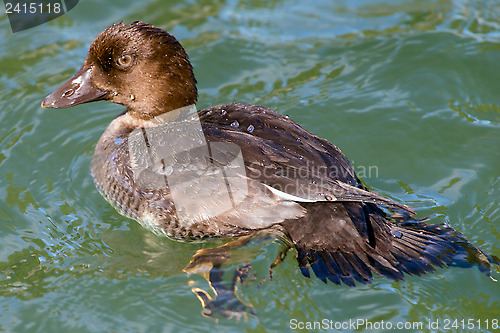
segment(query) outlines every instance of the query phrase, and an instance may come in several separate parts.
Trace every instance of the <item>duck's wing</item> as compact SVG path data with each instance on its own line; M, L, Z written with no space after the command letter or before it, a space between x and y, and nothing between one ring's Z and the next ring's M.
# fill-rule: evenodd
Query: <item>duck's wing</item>
M230 159L224 151L225 145L213 145L214 142L232 143L241 149L246 172L245 176L262 184L277 196L285 200L300 202L325 202L330 201L371 203L400 208L413 213L411 208L367 190L358 179L351 164L339 148L309 132L288 118L267 108L235 103L210 108L198 112L207 141L212 146L212 153L220 158L222 165Z

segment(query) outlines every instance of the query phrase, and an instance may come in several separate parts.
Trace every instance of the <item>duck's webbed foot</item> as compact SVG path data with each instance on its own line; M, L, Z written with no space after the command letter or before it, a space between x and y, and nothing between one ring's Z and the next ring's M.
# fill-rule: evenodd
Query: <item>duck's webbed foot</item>
M245 303L237 296L238 287L238 283L242 282L249 275L251 268L250 263L237 269L234 273L233 280L228 287L228 282L222 281L222 277L225 271L213 267L210 271L208 281L213 291L214 296L212 297L209 292L200 288L193 288L192 290L200 301L203 307L202 315L216 319L220 318L241 320L242 318L247 320L249 316L256 316L255 310L252 306Z
M235 269L232 280L223 279L225 272L228 271L221 268L223 263L229 260L231 256L230 250L235 247L245 245L251 238L243 237L219 247L200 250L196 253L184 271L189 274L196 273L204 276L211 288L211 292L198 287L191 288L193 292L201 302L203 308L202 315L217 320L221 318L242 320L242 318L247 320L249 316L256 316L255 309L251 306L242 301L238 295L238 286L250 275L251 267L249 263ZM190 282L194 284L194 280Z

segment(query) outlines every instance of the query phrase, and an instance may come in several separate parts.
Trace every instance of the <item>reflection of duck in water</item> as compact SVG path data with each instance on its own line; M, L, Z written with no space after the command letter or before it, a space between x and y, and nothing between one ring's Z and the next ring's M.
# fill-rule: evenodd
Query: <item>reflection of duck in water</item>
M367 190L358 179L351 164L337 147L307 131L288 118L264 107L242 104L221 105L194 112L197 95L196 81L187 55L176 39L163 30L141 22L114 24L101 33L91 46L83 67L71 78L42 102L43 107L60 108L98 100L106 100L127 106L127 111L113 120L97 144L91 167L92 175L101 193L123 214L158 232L177 239L190 240L208 237L249 236L260 230L267 230L288 240L297 250L300 269L305 276L310 276L309 267L320 280L351 285L369 282L373 273L398 280L405 274L421 274L452 263L464 266L476 265L486 274L490 274L490 258L471 244L458 232L448 227L429 225L410 217L411 209ZM211 260L208 252L195 257L192 263ZM398 213L390 217L379 207L398 209ZM220 257L211 263L218 268L222 262ZM198 292L206 307L210 300Z

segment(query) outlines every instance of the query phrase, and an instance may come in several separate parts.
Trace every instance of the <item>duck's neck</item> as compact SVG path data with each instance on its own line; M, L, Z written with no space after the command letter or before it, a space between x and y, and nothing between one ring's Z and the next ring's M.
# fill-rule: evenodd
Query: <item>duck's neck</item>
M148 112L140 110L128 108L126 113L129 119L141 123L145 124L149 123L150 126L154 126L163 123L185 119L197 111L195 103L185 106L180 107L175 109L170 108L164 109L148 109ZM141 127L148 127L148 125L143 126Z

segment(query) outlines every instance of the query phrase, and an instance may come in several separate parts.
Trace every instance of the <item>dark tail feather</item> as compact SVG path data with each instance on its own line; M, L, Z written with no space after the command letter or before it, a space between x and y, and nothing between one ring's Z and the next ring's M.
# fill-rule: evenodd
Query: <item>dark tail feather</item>
M402 271L409 274L420 274L430 271L434 271L433 267L456 266L465 268L477 266L480 271L490 276L491 272L491 264L495 261L473 245L460 233L452 228L435 225L429 225L423 222L415 221L414 222L391 226L391 230L396 230L402 233L402 237L395 239L394 246L398 253L394 253L397 260L401 261ZM411 248L415 244L419 244L417 253L411 252L411 256L403 248ZM415 269L415 262L423 261L422 267Z
M403 280L405 274L418 275L433 271L437 268L449 266L470 267L477 266L480 271L490 276L492 263L499 259L489 257L473 245L460 233L451 228L437 225L429 225L422 221L410 220L399 223L390 222L373 207L369 210L363 208L365 214L361 214L359 210L352 214L357 207L348 203L331 208L325 217L325 205L316 211L322 211L322 217L315 216L314 211L302 220L282 223L285 230L297 249L297 258L301 272L305 277L310 277L310 269L325 283L329 280L338 285L343 283L353 287L357 283L370 283L373 273L396 280ZM366 224L359 222L360 214L365 217Z

